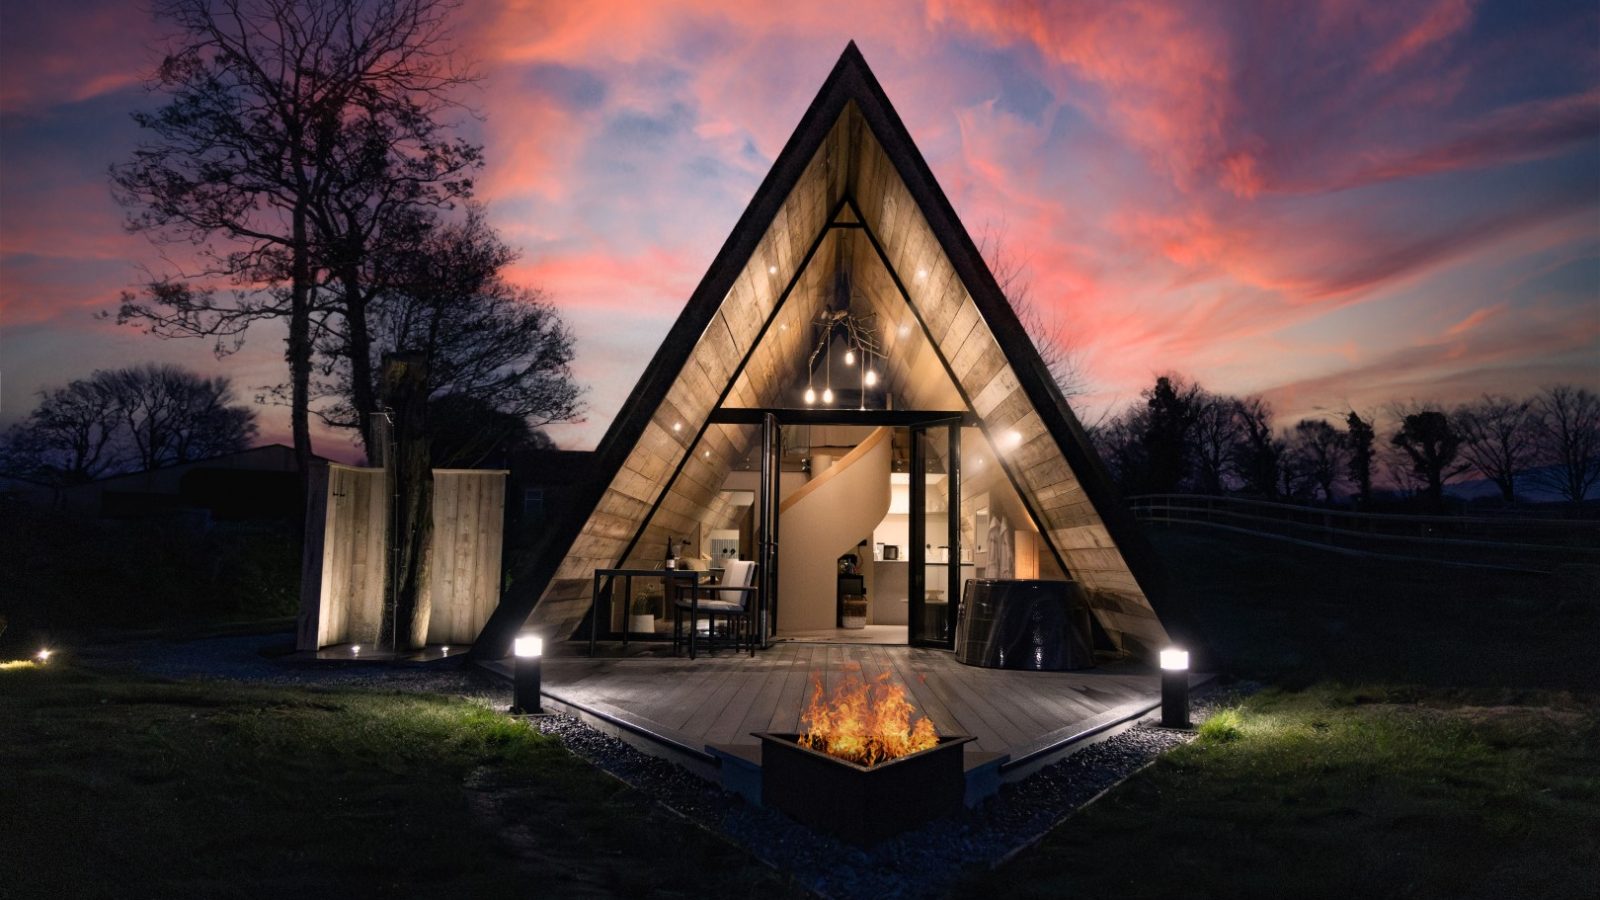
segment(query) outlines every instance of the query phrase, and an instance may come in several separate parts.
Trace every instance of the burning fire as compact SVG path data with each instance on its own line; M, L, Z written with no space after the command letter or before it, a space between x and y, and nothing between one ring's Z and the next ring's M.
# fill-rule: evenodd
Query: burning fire
M938 735L930 719L917 714L903 685L890 682L888 673L881 673L870 682L857 675L839 684L826 701L821 678L815 678L810 702L801 719L805 732L799 739L800 745L861 765L870 766L934 747L938 742Z

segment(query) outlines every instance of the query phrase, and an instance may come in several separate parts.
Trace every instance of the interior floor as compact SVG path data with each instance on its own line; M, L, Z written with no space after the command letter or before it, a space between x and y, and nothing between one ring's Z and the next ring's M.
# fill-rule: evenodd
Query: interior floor
M850 629L839 628L781 632L774 638L778 642L860 644L887 645L905 645L908 641L908 628L903 625L868 625L862 628Z

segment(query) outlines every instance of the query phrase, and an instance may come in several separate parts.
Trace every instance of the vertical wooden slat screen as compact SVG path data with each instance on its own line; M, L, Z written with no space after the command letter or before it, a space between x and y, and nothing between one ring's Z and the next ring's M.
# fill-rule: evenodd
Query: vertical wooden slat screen
M382 615L387 557L385 541L390 505L382 469L329 464L313 471L302 571L301 611L297 629L297 649L310 651L337 644L376 644ZM432 610L427 632L429 644L471 645L499 601L507 472L499 470L435 470L432 549L434 562L429 586Z

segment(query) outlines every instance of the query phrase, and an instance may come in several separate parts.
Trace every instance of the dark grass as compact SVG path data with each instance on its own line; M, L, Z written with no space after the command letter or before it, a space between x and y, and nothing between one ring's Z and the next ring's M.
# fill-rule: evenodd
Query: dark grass
M12 503L0 508L0 614L8 623L0 632L0 658L14 657L35 648L126 638L131 631L191 631L235 623L259 624L291 621L298 609L299 543L295 529L287 524L219 522L204 530L173 519L111 520L75 515Z
M427 695L270 688L112 678L53 665L0 668L0 897L265 897L792 896L785 880L728 845L660 809L637 792L575 758L552 740L478 703Z
M1571 587L1552 577L1438 565L1353 558L1317 549L1216 531L1168 529L1151 531L1172 589L1160 612L1172 635L1196 646L1198 667L1296 688L1323 681L1403 683L1456 688L1466 687L1593 690L1600 685L1600 654L1594 651L1600 629L1600 597L1574 596Z
M1555 898L1600 897L1600 660L1593 607L1552 593L1549 578L1356 560L1304 548L1211 533L1159 532L1156 541L1180 589L1166 620L1198 646L1204 667L1275 684L1202 725L1199 741L1174 751L1062 825L1040 845L997 871L972 877L955 893L959 897L1198 898L1440 897Z
M1293 693L1267 691L1205 724L1198 741L1171 752L1053 832L1040 846L998 871L968 881L957 897L1197 898L1357 897L1576 898L1600 896L1600 712L1591 701L1552 695L1532 704L1484 706L1433 697L1426 692L1319 688Z

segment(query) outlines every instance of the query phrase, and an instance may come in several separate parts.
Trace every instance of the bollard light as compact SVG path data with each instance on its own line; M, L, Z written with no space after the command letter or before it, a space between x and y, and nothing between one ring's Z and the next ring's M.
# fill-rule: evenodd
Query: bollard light
M510 712L525 715L542 713L540 697L542 638L538 636L518 636L514 641L513 650L515 659L514 668L514 702Z
M1189 720L1189 654L1185 649L1169 648L1160 652L1161 680L1162 726L1167 728L1186 729L1191 727Z

